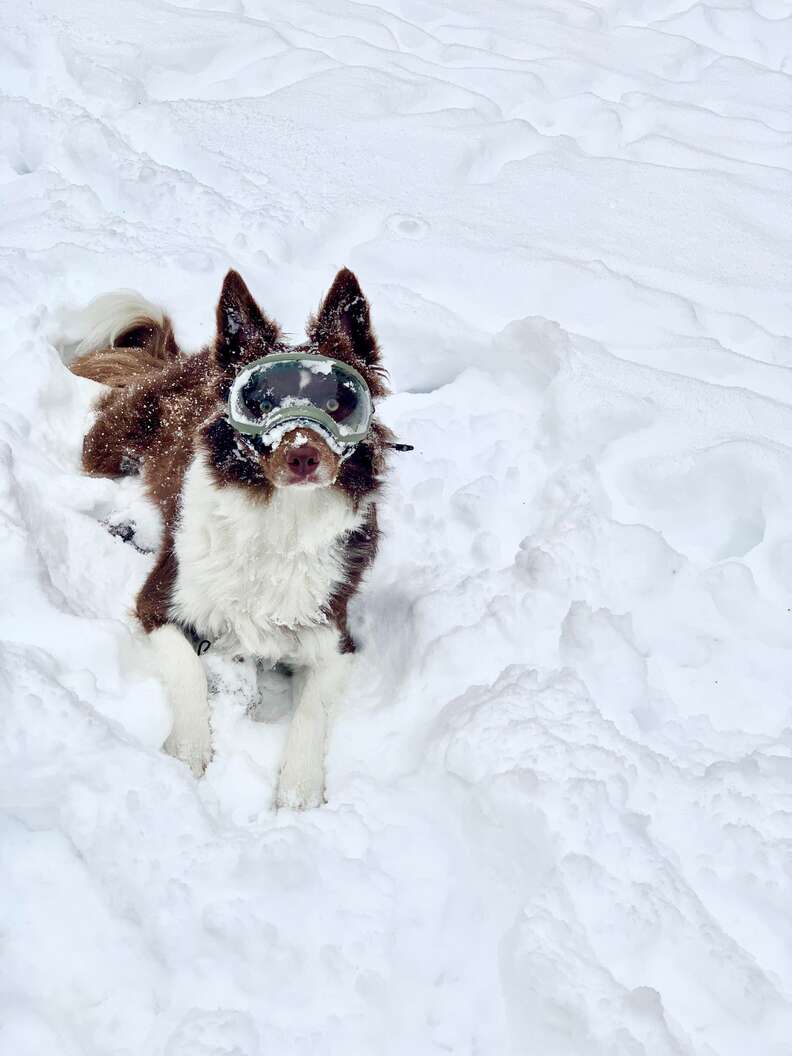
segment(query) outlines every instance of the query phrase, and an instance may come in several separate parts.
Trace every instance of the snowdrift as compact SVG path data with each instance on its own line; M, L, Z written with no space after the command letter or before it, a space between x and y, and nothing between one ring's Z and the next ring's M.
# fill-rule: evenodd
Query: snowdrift
M790 11L784 0L548 2L187 0L5 4L0 37L0 142L3 368L0 444L2 619L0 738L0 1053L17 1056L432 1056L443 1053L492 1056L783 1056L792 1038L791 862L792 398ZM353 615L363 651L328 749L328 806L300 815L270 808L289 704L279 677L207 655L217 753L202 783L159 750L170 720L128 613L157 546L159 527L137 484L83 478L79 446L98 387L68 373L69 310L114 287L134 288L166 307L185 347L209 341L222 274L236 266L266 309L294 334L342 264L355 269L370 300L395 390L380 414L416 452L396 456L385 509L385 546Z

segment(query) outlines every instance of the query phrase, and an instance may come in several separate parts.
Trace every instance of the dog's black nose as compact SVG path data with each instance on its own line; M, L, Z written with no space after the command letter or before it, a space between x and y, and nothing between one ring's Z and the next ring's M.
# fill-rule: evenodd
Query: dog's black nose
M317 469L320 463L320 456L317 449L309 445L303 445L289 450L286 459L289 468L297 477L306 478L312 475Z

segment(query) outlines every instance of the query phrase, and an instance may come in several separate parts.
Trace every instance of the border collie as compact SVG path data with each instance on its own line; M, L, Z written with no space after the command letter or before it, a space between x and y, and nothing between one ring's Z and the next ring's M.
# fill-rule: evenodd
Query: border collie
M376 553L378 538L376 501L393 435L373 417L373 400L386 394L385 379L367 302L353 273L343 268L307 327L307 341L290 347L276 323L262 313L239 274L231 270L225 278L216 312L217 330L213 344L190 356L178 349L169 319L155 306L128 291L100 297L82 313L83 336L71 371L110 387L98 400L96 420L84 440L83 466L86 473L113 478L140 471L148 493L161 512L164 528L161 549L134 606L173 710L173 727L163 747L200 777L212 756L206 676L192 642L207 640L223 652L252 656L294 670L295 706L279 776L275 805L299 809L319 805L324 798L324 758L328 713L343 694L354 644L347 627L347 607Z

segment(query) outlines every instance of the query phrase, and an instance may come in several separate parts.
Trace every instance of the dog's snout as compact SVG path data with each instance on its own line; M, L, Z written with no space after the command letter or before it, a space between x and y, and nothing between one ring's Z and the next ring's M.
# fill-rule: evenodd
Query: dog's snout
M314 446L306 445L290 448L285 461L292 473L301 478L307 478L314 474L320 465L320 453Z

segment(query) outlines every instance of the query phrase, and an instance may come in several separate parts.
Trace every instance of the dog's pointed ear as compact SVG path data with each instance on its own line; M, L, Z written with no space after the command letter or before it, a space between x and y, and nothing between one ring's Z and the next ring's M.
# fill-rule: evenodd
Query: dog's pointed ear
M350 345L354 356L366 365L379 362L379 348L371 325L369 304L354 273L343 267L336 276L322 303L311 328L314 339L320 342L337 336Z
M277 324L262 313L241 276L234 270L229 270L224 280L216 312L217 327L216 346L216 355L219 365L223 368L241 364L265 355L275 343L279 335Z

